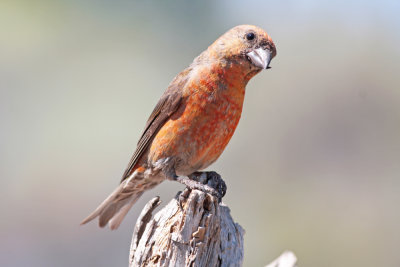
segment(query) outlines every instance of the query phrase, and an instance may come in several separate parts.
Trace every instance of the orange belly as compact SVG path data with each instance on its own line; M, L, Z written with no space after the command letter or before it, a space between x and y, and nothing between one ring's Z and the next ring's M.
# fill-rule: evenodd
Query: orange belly
M153 163L158 160L170 157L175 161L175 170L178 175L187 175L195 171L200 170L205 168L215 161L222 153L232 136L239 121L241 115L245 91L244 86L237 86L231 84L223 88L218 87L218 83L207 83L195 81L189 87L185 101L175 114L165 123L154 138L150 147L148 160Z

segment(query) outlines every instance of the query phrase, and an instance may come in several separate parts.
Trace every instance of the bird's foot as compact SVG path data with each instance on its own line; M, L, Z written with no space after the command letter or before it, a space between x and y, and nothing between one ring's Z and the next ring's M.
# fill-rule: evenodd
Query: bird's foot
M173 172L166 172L164 173L167 179L177 181L182 184L186 185L187 188L192 189L196 189L212 195L216 197L221 201L222 197L225 195L227 188L225 183L219 174L213 171L208 172L195 172L187 176L178 176Z
M217 190L208 185L192 179L186 176L178 176L173 179L175 180L191 189L196 189L215 196L219 198L221 198L221 197Z
M220 175L217 172L213 171L210 171L206 172L196 172L188 176L192 179L199 182L212 188L217 192L220 197L218 198L222 198L226 193L227 187L224 181Z
M196 181L201 186L198 189L211 194L215 196L216 196L220 201L225 194L227 189L227 188L225 183L219 174L213 171L209 171L211 172L196 172L192 173L189 177L191 181Z

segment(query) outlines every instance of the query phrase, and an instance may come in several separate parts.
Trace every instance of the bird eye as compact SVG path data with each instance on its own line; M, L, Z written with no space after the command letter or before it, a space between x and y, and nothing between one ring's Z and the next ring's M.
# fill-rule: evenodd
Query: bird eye
M249 32L251 33L246 34L246 39L250 41L254 39L255 38L255 34L253 32Z

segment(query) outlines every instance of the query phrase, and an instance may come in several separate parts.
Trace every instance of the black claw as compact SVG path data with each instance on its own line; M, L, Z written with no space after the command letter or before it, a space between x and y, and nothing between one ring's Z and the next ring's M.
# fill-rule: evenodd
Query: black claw
M220 175L214 171L208 172L195 172L187 177L189 181L177 176L176 180L184 184L189 188L194 189L198 189L206 193L208 193L218 198L219 202L226 193L227 189L226 183L222 179Z
M208 180L207 184L211 187L215 189L218 193L219 195L219 199L221 199L225 196L227 189L226 183L224 181L219 174L214 171L209 171L211 172L207 172L207 180Z

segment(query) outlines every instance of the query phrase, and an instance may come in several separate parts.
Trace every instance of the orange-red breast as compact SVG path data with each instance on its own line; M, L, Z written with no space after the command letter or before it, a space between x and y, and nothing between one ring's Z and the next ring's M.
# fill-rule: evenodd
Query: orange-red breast
M265 31L255 26L247 25L242 25L233 28L219 38L194 60L192 64L175 77L159 101L148 120L143 133L139 140L137 147L122 178L121 184L94 212L82 222L83 224L99 216L99 225L103 228L108 222L111 229L117 229L126 214L143 192L155 186L166 179L175 179L179 176L187 176L208 166L218 159L231 138L240 119L245 92L245 88L249 80L263 69L267 69L272 58L277 54L274 43Z

